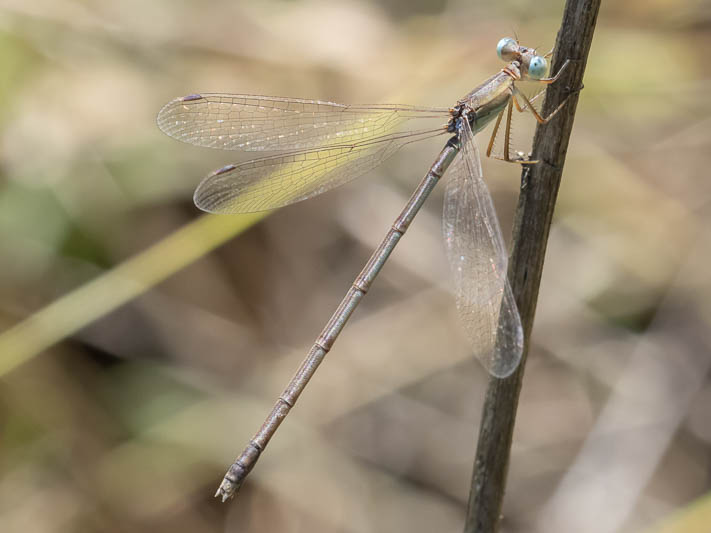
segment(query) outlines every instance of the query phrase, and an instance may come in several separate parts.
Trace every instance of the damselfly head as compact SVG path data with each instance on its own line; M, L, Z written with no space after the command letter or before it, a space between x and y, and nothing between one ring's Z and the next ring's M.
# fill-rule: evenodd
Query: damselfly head
M546 74L548 67L548 62L544 57L536 54L536 49L522 46L518 41L512 38L507 37L500 40L497 46L497 54L499 58L507 62L517 62L516 67L519 67L521 76L524 79L529 78L535 80L543 78Z

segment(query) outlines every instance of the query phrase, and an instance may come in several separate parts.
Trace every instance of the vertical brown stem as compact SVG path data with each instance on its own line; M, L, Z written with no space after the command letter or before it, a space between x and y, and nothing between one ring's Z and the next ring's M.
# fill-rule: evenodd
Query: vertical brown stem
M531 158L541 163L524 167L522 173L522 185L514 222L513 243L508 274L521 316L525 338L523 359L518 369L509 377L503 380L490 378L484 403L465 525L465 533L492 533L498 530L505 488L515 418L534 318L548 236L575 114L579 93L574 93L565 107L547 125L539 124L536 131ZM556 73L566 59L572 60L562 78L548 88L542 114L547 117L573 91L580 89L600 5L600 0L566 0L562 24L555 44L555 57L551 71Z

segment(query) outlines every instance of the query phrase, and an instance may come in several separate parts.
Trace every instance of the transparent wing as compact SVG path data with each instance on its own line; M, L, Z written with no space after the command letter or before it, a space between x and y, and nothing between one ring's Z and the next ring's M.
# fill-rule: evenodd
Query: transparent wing
M478 151L468 122L463 119L460 135L461 149L450 170L445 195L443 222L445 244L454 279L457 306L465 330L472 344L477 357L491 374L500 378L510 375L520 363L523 346L523 333L520 318L507 277L507 253L491 197L487 187L483 180Z
M350 144L332 145L318 149L297 151L226 166L206 177L198 186L194 195L195 204L201 209L213 213L243 213L267 210L281 207L313 197L345 183L376 167L405 144L442 134L446 131L446 126L436 129L385 135L379 138Z
M375 138L391 132L408 120L419 118L449 118L449 110L444 108L431 108L400 105L346 105L329 102L291 98L248 95L215 94L196 94L176 99L164 106L158 114L157 123L162 132L176 139L193 145L230 150L256 151L265 150L302 150L327 145L346 143Z

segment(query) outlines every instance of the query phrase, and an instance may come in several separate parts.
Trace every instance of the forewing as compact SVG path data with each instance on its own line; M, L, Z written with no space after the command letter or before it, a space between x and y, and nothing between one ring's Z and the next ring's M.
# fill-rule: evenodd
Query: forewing
M157 122L160 129L173 138L193 145L230 150L256 151L265 150L302 150L336 144L347 143L376 138L392 132L405 122L417 118L449 118L449 110L442 108L428 108L399 105L348 105L304 99L247 95L215 94L196 94L176 99L165 105L158 114Z
M335 145L313 150L298 151L227 166L206 177L195 190L194 203L201 209L213 213L243 213L268 210L281 207L310 198L344 184L377 166L405 144L444 133L444 127L433 130L386 135L378 139L351 144Z
M523 334L520 317L507 276L507 253L491 196L483 179L478 151L469 123L463 119L460 135L461 149L450 170L445 193L443 227L448 258L452 269L457 305L461 320L477 357L492 375L501 378L510 375L520 363L523 347Z

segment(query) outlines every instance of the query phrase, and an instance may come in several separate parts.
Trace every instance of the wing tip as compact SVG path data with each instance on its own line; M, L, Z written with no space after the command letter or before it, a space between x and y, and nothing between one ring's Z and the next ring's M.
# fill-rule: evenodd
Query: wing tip
M193 194L193 201L196 207L207 213L216 214L235 214L242 211L236 209L228 202L230 195L225 196L225 191L218 185L220 176L230 173L238 167L234 164L229 164L212 172L201 181L196 188Z
M516 331L505 339L502 345L497 345L494 349L494 354L491 361L486 365L489 372L493 377L500 379L505 379L511 376L517 370L521 363L523 357L524 345L524 337L522 328L519 323Z
M205 98L202 94L194 93L189 95L175 98L163 106L159 111L156 118L156 122L160 130L172 137L178 138L171 132L171 125L174 125L174 119L172 118L173 110L179 105L189 102L196 102Z

